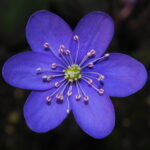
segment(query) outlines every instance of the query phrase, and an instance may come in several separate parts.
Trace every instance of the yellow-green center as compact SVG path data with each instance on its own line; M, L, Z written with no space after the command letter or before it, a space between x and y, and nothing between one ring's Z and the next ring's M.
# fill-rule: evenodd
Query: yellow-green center
M69 82L72 82L81 78L81 68L77 65L71 65L73 66L69 66L68 69L64 70L65 75L64 77L66 80L67 78Z

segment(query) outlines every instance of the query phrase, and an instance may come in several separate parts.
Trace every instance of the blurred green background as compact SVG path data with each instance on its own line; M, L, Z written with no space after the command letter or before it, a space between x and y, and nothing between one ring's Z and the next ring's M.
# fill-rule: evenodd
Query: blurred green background
M81 130L76 123L72 115L71 115L56 129L44 134L38 134L31 131L26 126L23 116L23 106L30 91L27 91L15 88L8 85L0 77L0 150L79 150L86 150L84 149L101 150L150 150L150 82L148 81L144 88L134 95L124 98L112 98L116 112L116 126L111 135L104 139L98 140L93 139L81 131ZM56 13L66 20L71 27L74 28L76 24L82 16L89 12L97 10L104 11L112 16L115 21L115 35L108 49L108 52L112 51L115 52L121 52L132 56L143 63L149 72L150 66L150 0L10 0L4 1L0 0L0 68L6 59L15 54L30 49L25 38L25 26L30 15L37 10L46 9L55 13Z

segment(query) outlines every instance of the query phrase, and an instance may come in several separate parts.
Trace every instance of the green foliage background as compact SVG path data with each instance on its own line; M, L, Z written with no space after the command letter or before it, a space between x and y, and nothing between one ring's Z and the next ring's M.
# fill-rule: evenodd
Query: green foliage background
M96 150L149 150L150 148L150 82L148 81L144 88L134 95L124 98L112 98L116 112L116 126L111 135L104 139L98 140L93 139L80 130L72 115L68 118L56 129L44 134L37 134L29 130L26 125L23 116L23 107L29 91L18 89L10 86L5 83L1 76L0 81L0 149L4 150L80 150L89 149ZM89 12L97 10L104 11L111 15L115 21L115 35L108 49L108 52L121 52L134 57L143 63L149 72L150 66L150 0L6 0L1 0L0 3L0 68L6 59L15 54L30 49L25 38L25 31L24 31L26 23L30 15L34 12L42 9L46 9L58 14L68 22L73 29L82 16Z

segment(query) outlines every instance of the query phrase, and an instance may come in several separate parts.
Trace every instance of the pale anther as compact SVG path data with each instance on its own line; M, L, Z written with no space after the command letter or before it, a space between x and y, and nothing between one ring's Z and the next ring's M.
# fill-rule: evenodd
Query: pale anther
M76 34L73 38L74 40L78 40L79 38Z
M100 88L102 89L98 89L99 94L103 94L104 93L104 89Z
M93 82L93 81L94 80L90 79L87 81L90 86Z
M66 50L65 53L67 55L71 54L70 53L70 50Z
M70 113L70 109L68 109L66 111L68 115Z
M60 49L65 49L65 46L64 45L60 45Z
M62 98L64 98L62 94L58 93L56 96L57 99L62 100L64 99Z
M58 66L57 65L56 63L52 63L51 68L54 69Z
M60 48L59 50L58 48L58 52L61 54L65 53L64 52L64 49Z
M91 56L95 55L96 51L93 49L91 50L87 53L88 58L89 57L93 57Z
M39 67L37 68L36 69L37 72L41 72L42 68Z
M93 68L94 66L94 64L92 62L88 64L89 69L90 68Z
M45 47L43 48L49 48L49 43L47 42L45 42L43 46Z
M45 81L49 81L48 82L52 80L52 76L50 76L44 75L43 77L42 75L42 79Z
M105 56L106 57L110 56L110 54L108 53L106 53Z
M100 81L104 80L105 76L104 75L100 75L98 79L96 80Z
M77 93L76 98L78 101L81 97L81 95L79 94L78 95Z
M59 81L58 83L57 81L54 85L55 87L59 87L60 85Z
M52 96L47 96L46 98L47 102L50 102L52 98L50 97Z
M47 81L51 81L52 79L52 77L51 76L47 76Z
M89 97L88 96L84 96L84 101L86 101L86 103L89 99Z
M70 90L67 92L67 96L71 96L72 95L72 91Z

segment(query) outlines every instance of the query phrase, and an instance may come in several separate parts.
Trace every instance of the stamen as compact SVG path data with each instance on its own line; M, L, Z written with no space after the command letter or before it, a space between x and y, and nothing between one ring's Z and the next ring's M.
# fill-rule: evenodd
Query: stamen
M65 49L65 46L64 45L60 45L60 49Z
M68 115L70 112L70 106L69 95L67 98L67 108L66 111Z
M85 77L90 77L94 79L98 80L98 78L94 76L88 74L82 73L82 76Z
M90 57L94 56L96 52L93 48L91 51L87 53L87 56Z
M90 84L93 89L96 90L99 94L103 94L104 93L104 89L100 88L101 89L96 88L93 84ZM89 84L88 80L87 80L83 78L82 79L82 80Z
M58 59L66 66L68 65L66 64L65 63L65 62L59 58L57 54L56 54L54 49L52 48L48 42L45 42L43 45L45 49L49 49L57 59Z
M89 97L88 96L84 96L84 100L85 102L89 101Z
M88 79L88 83L90 86L93 82L94 81L90 79L89 81Z
M51 69L53 64L52 63L51 68L38 68L36 69L37 73L42 73L46 72L51 73L63 73L63 71L55 70L53 70ZM57 65L56 64L56 66L57 66Z
M57 81L54 85L55 87L59 87L60 85L59 81L58 83Z
M104 88L103 90L102 88L98 90L99 94L103 94L104 92Z
M72 94L72 84L71 82L69 89L67 93L68 96L71 96Z
M89 63L88 66L89 68L93 68L94 66L94 64L93 63Z
M103 56L108 57L111 55L108 53L107 53Z
M81 94L77 94L76 97L77 100L81 99Z
M81 78L84 80L90 85L92 85L93 81L92 79L85 77ZM86 79L87 79L88 80L86 80Z
M70 66L70 62L64 57L65 52L64 47L65 49L64 45L60 45L60 47L58 51L62 59L68 67L69 64Z
M36 68L37 75L39 73L41 73L42 69L42 68L38 67L39 68Z
M86 60L90 57L94 56L96 52L93 48L92 50L90 50L80 63L79 66L83 66L81 65L84 64Z
M58 52L61 54L65 53L64 52L64 49L60 48L59 50L58 48Z
M47 102L51 102L52 98L51 96L47 96L46 98Z
M60 67L61 68L66 69L66 67L62 65L58 64L56 64L56 67Z
M69 80L64 86L64 87L61 92L61 94L63 94L69 83Z
M88 102L89 100L89 96L86 95L82 87L81 87L79 82L77 80L78 85L81 90L82 93L84 97L83 98L85 102Z
M56 69L57 65L56 63L52 63L51 67L52 69Z
M66 111L68 115L70 112L70 103L69 98L72 94L72 85L71 83L68 91L67 94L67 110Z
M60 100L63 100L64 98L62 94L61 93L57 93L59 94L56 94L56 98Z
M65 53L67 55L69 55L71 53L70 50L66 50Z
M75 60L74 64L78 63L77 62L79 51L80 47L79 42L79 37L80 36L76 35L72 38L76 41L77 41L77 48Z
M110 55L111 54L107 53L105 55L99 58L98 58L91 62L90 63L96 64L97 63L101 60L109 57ZM87 67L88 67L89 63L84 66L80 68L83 69Z
M76 35L72 38L76 41L79 39L78 35Z
M71 66L73 63L73 61L72 56L70 50L66 50L65 53L68 57L69 55L69 59Z
M61 83L65 81L67 79L62 79L61 81L57 82L55 82L54 86L57 87L59 87Z
M54 78L64 76L64 74L59 74L55 75L51 75L53 79Z
M52 80L52 76L49 76L46 75L42 76L43 81L48 82L50 82Z
M43 46L45 47L43 48L47 48L45 49L49 48L49 43L47 42L45 42Z
M68 115L70 113L70 109L68 109L66 111Z
M96 80L100 81L104 80L105 76L104 75L100 75L98 79Z
M98 78L95 78L99 81L100 81L104 80L105 76L97 72L83 72L81 73L89 76L91 74L99 75L98 76Z
M81 97L79 86L77 81L75 82L76 84L76 86L78 94L76 96L76 100L79 100Z
M46 101L47 100L51 99L49 100L51 101L53 94L54 96L57 92L58 91L59 91L61 87L65 84L65 82L63 83L58 87L60 88L58 88L50 95L46 97Z
M60 100L63 100L64 98L63 94L69 82L67 82L64 86L60 93L56 94L56 98Z
M49 82L54 78L64 76L64 74L59 74L61 75L50 75L52 76L48 75L43 75L42 78L44 82Z
M72 91L68 91L67 94L69 96L73 95L72 94Z
M88 56L87 54L82 60L79 65L80 66L87 60Z

